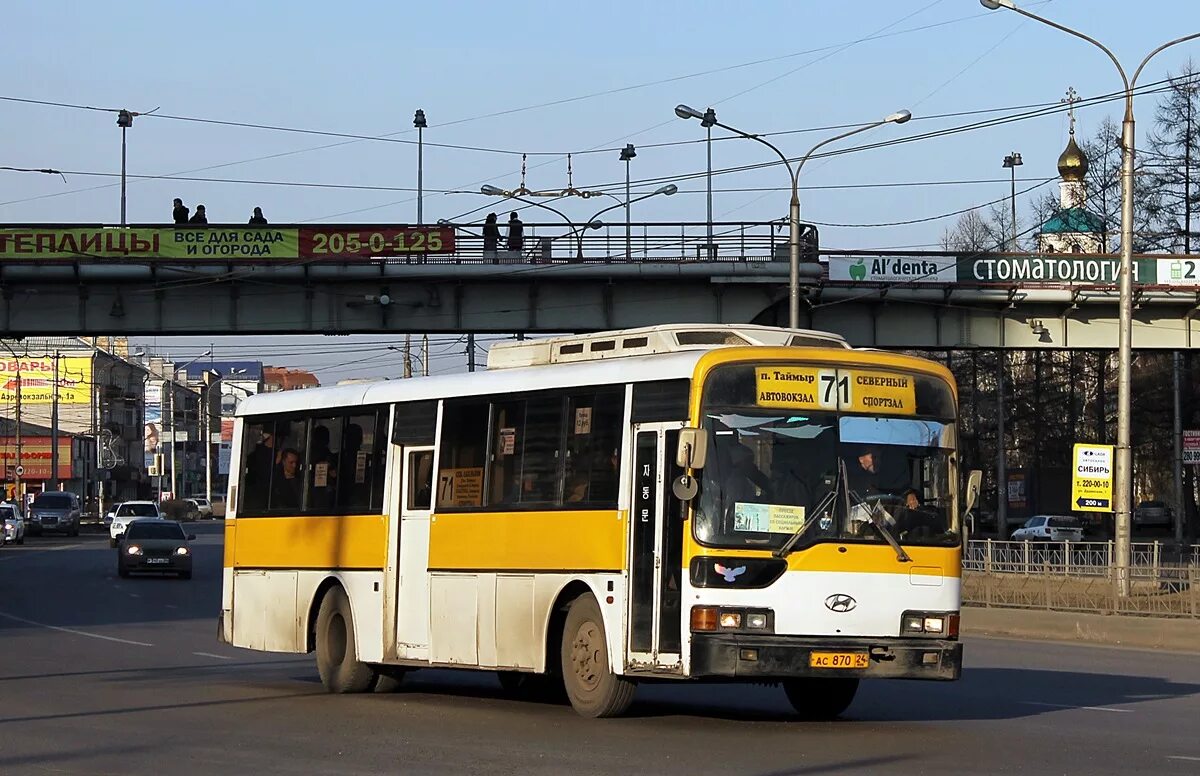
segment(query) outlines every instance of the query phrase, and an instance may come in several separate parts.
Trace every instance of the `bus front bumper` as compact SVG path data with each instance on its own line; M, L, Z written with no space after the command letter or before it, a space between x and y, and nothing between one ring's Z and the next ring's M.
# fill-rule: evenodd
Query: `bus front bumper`
M690 676L697 677L726 677L752 679L780 679L798 677L836 677L953 680L960 678L962 663L962 644L957 641L933 639L871 638L822 638L798 636L692 633ZM850 663L850 667L817 667L832 663ZM867 661L865 667L853 667L863 662L864 654Z

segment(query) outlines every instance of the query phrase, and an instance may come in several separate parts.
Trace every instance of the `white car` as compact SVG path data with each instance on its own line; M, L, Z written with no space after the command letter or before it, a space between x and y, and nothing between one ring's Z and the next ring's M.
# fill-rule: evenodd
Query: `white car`
M1068 516L1058 516L1038 515L1028 519L1026 523L1012 534L1012 541L1051 541L1055 542L1070 541L1082 541L1083 535L1082 526L1076 518Z
M124 533L129 523L136 519L155 518L161 518L162 514L157 503L153 501L129 501L118 505L108 516L110 536L110 545L114 547L118 546L119 539Z
M210 501L205 497L198 496L186 499L194 508L198 512L201 519L211 518L213 511Z
M0 544L24 544L26 530L24 521L15 505L8 503L0 504L0 540Z

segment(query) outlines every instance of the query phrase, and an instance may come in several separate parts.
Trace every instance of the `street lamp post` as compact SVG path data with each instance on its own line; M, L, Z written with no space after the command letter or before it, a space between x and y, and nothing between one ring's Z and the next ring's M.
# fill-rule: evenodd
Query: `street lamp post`
M178 373L187 369L191 365L202 358L211 356L213 350L209 349L179 367L173 366L166 386L168 393L169 418L171 426L170 449L170 471L171 493L172 499L178 499L177 486L177 480L175 460L176 453L175 438L177 433L174 415L175 409L174 396ZM185 407L185 427L186 425L186 405Z
M626 177L625 188L626 198L625 202L626 220L626 257L627 261L631 261L631 218L630 199L631 193L630 170L630 161L636 157L636 151L633 144L628 144L620 151L620 161L625 162L626 170Z
M1017 250L1018 230L1017 226L1015 176L1016 174L1016 167L1023 165L1021 154L1014 151L1009 155L1005 156L1003 162L1003 167L1011 170L1011 195L1010 195L1012 227L1012 234L1010 250L1014 252Z
M800 205L798 195L798 177L805 163L818 149L828 144L888 123L903 124L911 118L911 113L904 109L888 116L881 120L864 125L822 141L810 149L800 160L798 165L793 169L791 162L777 147L759 135L748 133L715 120L715 115L712 116L712 123L742 137L760 142L776 153L789 171L791 184L791 198L789 212L789 257L790 263L789 286L789 328L799 328L799 253ZM704 114L683 104L675 107L676 116L685 119L700 119L702 123L709 120L710 109Z
M1122 194L1119 297L1118 388L1118 415L1114 489L1118 595L1127 597L1130 591L1132 467L1130 415L1131 411L1131 374L1133 235L1133 215L1135 144L1135 125L1133 109L1133 95L1139 75L1151 59L1166 48L1200 37L1200 32L1184 36L1161 45L1145 56L1130 79L1114 53L1098 41L1082 33L1018 7L1010 0L979 0L983 6L991 10L1004 8L1086 41L1102 50L1114 64L1124 84L1125 108L1122 126L1122 150L1121 190Z
M121 128L121 165L120 186L121 190L120 197L120 226L125 226L127 222L126 213L126 130L132 126L134 114L127 110L123 109L118 111L117 126Z
M425 114L422 109L416 110L413 123L418 132L418 159L417 182L417 225L423 225L423 131L427 126L427 122Z

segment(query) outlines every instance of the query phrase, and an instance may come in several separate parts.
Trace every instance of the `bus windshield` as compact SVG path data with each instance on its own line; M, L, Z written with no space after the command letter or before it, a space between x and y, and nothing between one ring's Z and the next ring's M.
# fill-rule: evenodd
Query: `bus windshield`
M709 458L701 474L694 529L697 540L706 545L733 548L779 548L799 531L798 548L820 541L886 542L884 531L904 545L955 545L959 540L951 488L954 429L951 397L941 396L905 409L905 416L850 414L839 410L819 411L754 406L755 398L733 405L745 377L729 369L705 395L703 423L710 436Z

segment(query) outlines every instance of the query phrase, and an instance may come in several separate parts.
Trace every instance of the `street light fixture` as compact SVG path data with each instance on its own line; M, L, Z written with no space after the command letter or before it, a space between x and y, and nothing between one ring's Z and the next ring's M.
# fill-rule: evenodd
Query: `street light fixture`
M811 148L800 160L794 170L790 161L777 147L759 135L747 132L717 121L711 110L703 114L688 106L682 104L675 107L676 116L684 119L701 118L702 125L711 119L712 125L721 127L742 137L760 142L776 153L789 171L791 182L791 198L789 212L789 328L799 328L799 250L800 208L798 193L798 177L804 165L817 150L828 144L888 123L903 124L911 118L909 110L900 110L878 121L866 124L822 141Z
M626 170L626 182L625 187L626 199L625 203L626 217L626 260L631 262L631 226L630 191L630 161L637 156L634 144L628 144L620 151L620 161L625 162Z
M418 109L415 113L413 123L418 132L418 160L417 183L417 225L423 225L423 131L427 126L427 122L425 114L422 109Z
M707 202L706 233L707 238L706 253L710 259L713 249L712 179L712 140L711 127L716 126L723 126L718 123L714 108L709 107L703 113L685 104L676 105L675 112L676 116L684 120L697 119L706 130L706 151L707 155L706 178Z
M120 184L121 188L120 201L120 226L125 226L127 221L126 216L126 130L132 126L134 114L126 109L118 110L117 126L121 128L121 179Z
M570 229L570 234L575 236L576 244L575 259L583 261L583 232L589 229L600 229L604 223L598 221L597 217L611 210L615 210L619 207L627 207L633 203L663 194L666 198L679 191L679 187L673 184L668 185L657 187L654 191L624 202L618 199L616 205L611 205L597 212L577 227L566 214L555 207L519 197L511 192L507 192L495 186L481 186L479 192L490 197L504 197L510 199L515 199L524 203L555 212L562 217Z
M1010 200L1011 204L1012 236L1010 250L1014 252L1017 250L1018 228L1017 229L1015 179L1016 167L1023 165L1021 154L1015 151L1008 155L1004 156L1003 167L1011 170L1011 193Z
M1131 443L1131 382L1133 235L1133 215L1135 144L1135 125L1133 109L1133 96L1137 81L1143 69L1153 57L1167 48L1200 37L1200 32L1175 39L1157 47L1142 60L1130 78L1113 52L1092 37L1018 7L1010 0L980 0L981 5L993 11L1002 7L1086 41L1103 51L1115 66L1124 84L1125 110L1122 126L1121 215L1121 248L1120 252L1118 374L1118 417L1114 488L1118 594L1127 597L1130 591L1132 466Z

